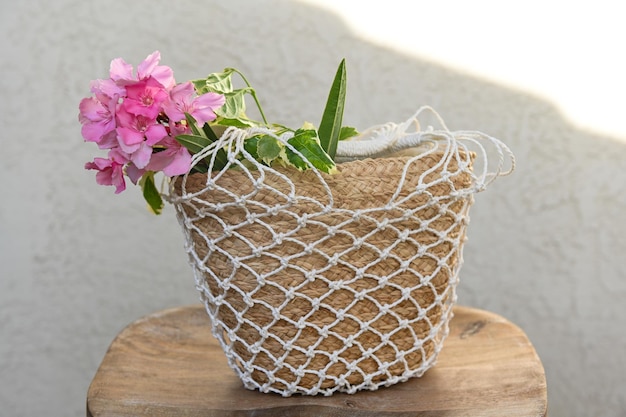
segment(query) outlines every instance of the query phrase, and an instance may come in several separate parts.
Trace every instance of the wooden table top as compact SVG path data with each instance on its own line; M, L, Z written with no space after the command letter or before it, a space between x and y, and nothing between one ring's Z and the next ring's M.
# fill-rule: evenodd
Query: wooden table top
M454 308L455 315L450 324L450 331L436 365L423 376L387 388L353 394L337 393L329 397L295 395L287 398L245 389L236 375L228 366L221 348L210 332L210 320L202 305L193 305L161 311L140 319L126 327L113 341L89 387L87 398L87 417L94 417L183 417L251 416L346 417L442 417L471 416L544 417L547 409L547 391L544 369L531 343L520 328L498 315L481 310L458 306Z

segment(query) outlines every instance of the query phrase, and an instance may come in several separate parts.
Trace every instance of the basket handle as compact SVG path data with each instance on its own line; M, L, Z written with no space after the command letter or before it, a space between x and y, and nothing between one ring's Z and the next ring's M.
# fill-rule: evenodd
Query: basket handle
M336 157L336 162L344 162L366 158L389 157L402 151L428 143L445 144L449 150L454 147L460 147L464 150L474 152L476 156L472 175L475 181L474 192L482 191L499 176L507 176L515 170L515 158L509 147L499 140L487 134L477 131L450 131L441 116L431 106L422 106L415 112L413 116L403 123L388 123L371 127L352 139L339 142ZM432 114L439 125L437 129L429 125L425 130L421 129L419 119L422 114L427 112ZM490 156L494 155L495 159Z

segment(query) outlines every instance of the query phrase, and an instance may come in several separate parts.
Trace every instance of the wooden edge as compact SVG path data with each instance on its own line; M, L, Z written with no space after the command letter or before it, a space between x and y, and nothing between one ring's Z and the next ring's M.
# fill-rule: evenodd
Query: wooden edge
M487 324L505 324L524 336L540 369L544 376L545 385L545 371L542 363L536 351L520 327L498 314L471 307L461 306L454 306L454 316L451 323L451 333L462 339L471 337L480 332ZM118 340L123 339L137 327L155 321L167 320L177 316L192 316L197 317L207 313L203 304L193 304L189 305L169 308L146 315L130 323L119 332L107 349L107 355ZM328 412L329 408L315 402L315 397L300 396L299 404L294 406L290 401L286 401L286 406L277 406L258 409L253 410L255 416L283 415L288 410L291 414L305 416L321 415ZM94 391L94 379L88 389L86 412L88 417L94 417L89 400L96 398L98 393ZM547 387L545 387L541 400L544 405L542 412L536 417L547 417ZM359 415L363 417L376 417L381 415L380 413L360 408ZM425 416L425 414L395 412L393 417ZM340 416L344 415L339 408L331 407L333 412ZM466 322L459 322L458 319L477 318L481 320L470 320ZM351 407L349 399L344 399L346 409ZM221 410L225 413L220 415L230 415L229 411ZM103 364L101 363L96 374L100 371ZM444 415L433 413L433 416Z

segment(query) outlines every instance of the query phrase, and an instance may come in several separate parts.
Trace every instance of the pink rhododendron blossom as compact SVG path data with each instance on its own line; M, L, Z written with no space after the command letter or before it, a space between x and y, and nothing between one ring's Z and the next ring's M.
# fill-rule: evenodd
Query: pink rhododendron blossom
M161 57L159 51L155 51L150 55L141 63L138 66L138 75L139 79L145 79L149 77L153 77L164 87L169 89L175 86L175 82L172 69L167 66L158 66Z
M178 85L171 89L169 100L162 106L165 112L171 121L177 122L185 119L185 113L189 113L196 121L200 125L201 125L216 118L215 111L225 103L225 97L220 94L210 92L196 97L194 88L192 82L187 82Z
M127 161L117 152L111 151L108 159L104 158L94 158L94 162L89 162L85 164L85 169L96 170L98 171L96 175L96 182L101 185L114 186L116 187L115 193L118 194L126 189L123 169L124 165Z
M117 130L119 145L124 151L130 153L137 149L137 145L145 141L150 146L155 144L168 135L167 130L162 124L157 123L156 119L130 113L122 106L117 114L118 125Z
M133 66L127 63L121 58L117 58L112 60L110 66L110 79L119 84L123 85L126 83L137 81L133 74Z
M174 137L174 138L180 135L187 134L191 134L191 130L189 126L185 124L179 123L173 123L175 124L170 124L169 129L170 127L170 136Z
M86 141L95 142L99 144L104 141L108 144L113 136L116 127L115 118L115 104L110 100L103 102L94 97L82 99L79 106L79 120L82 125L81 134Z
M153 148L145 142L140 143L138 148L128 155L131 162L141 169L145 168L150 161L153 154Z
M147 170L154 171L161 171L168 176L182 175L189 171L191 164L191 156L188 150L172 137L168 136L157 145L163 147L163 150L153 154L149 164L146 167Z
M155 51L144 60L138 67L137 76L133 76L133 67L121 58L114 59L111 63L110 70L110 78L119 85L126 85L137 81L144 80L152 76L155 79L165 88L170 89L176 84L173 75L173 71L168 66L159 66L160 56L160 51Z
M128 176L132 183L136 185L141 177L143 176L146 171L146 169L142 169L138 168L135 164L131 162L126 167L126 175Z
M130 127L117 127L119 148L116 148L125 155L127 159L133 163L139 168L143 169L149 162L153 152L152 145L156 143L163 138L167 136L167 132L164 126L157 124L150 124L143 126L140 124L147 119L140 116L136 119L138 125Z
M168 98L168 94L164 87L152 77L147 79L131 84L126 87L126 97L121 106L130 113L143 116L150 118L155 118L161 112L161 104Z
M147 165L150 160L153 150L152 146L168 136L167 129L161 124L157 123L156 119L152 119L144 116L138 116L128 112L122 106L117 113L118 126L116 130L119 149L127 155L128 160L134 163L138 168L142 169Z
M224 95L209 93L197 96L193 84L189 82L176 86L171 68L159 65L160 53L156 51L139 64L135 74L132 66L120 58L112 60L108 78L91 81L90 88L92 96L81 100L79 107L79 120L82 125L82 134L86 141L97 143L100 148L108 150L108 158L97 158L85 164L85 169L97 171L96 180L98 184L115 186L116 194L126 189L125 176L136 185L145 174L162 172L167 176L183 175L191 170L191 153L175 139L179 135L192 133L185 119L185 113L191 114L200 126L216 118L215 111L225 103Z
M126 95L126 89L123 87L117 85L113 80L109 79L105 80L101 79L91 81L91 91L95 94L98 99L102 101L104 96L114 100L115 103L117 103L117 99Z

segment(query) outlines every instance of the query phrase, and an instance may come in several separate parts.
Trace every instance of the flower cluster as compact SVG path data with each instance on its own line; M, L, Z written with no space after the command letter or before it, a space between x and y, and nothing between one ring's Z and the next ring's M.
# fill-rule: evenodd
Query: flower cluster
M334 158L338 141L354 136L358 133L354 128L341 126L346 87L345 60L340 63L318 128L305 122L301 128L295 129L267 121L255 91L242 73L232 67L210 74L204 78L176 84L171 67L159 65L160 55L158 50L150 55L138 66L135 74L132 66L119 57L111 62L109 78L91 81L91 96L82 100L79 106L79 120L82 125L82 135L87 142L93 142L108 153L106 158L98 157L84 165L87 170L96 170L96 183L115 187L116 194L126 189L126 178L141 188L146 201L153 212L159 214L163 207L163 199L155 184L155 173L162 172L167 180L174 176L196 173L205 174L209 172L232 168L232 159L224 158L227 145L220 145L218 134L227 134L234 129L244 130L246 155L267 166L279 165L300 170L314 168L328 174L336 172ZM250 119L246 113L245 95L253 98L262 121ZM233 75L239 76L246 86L235 88ZM192 158L193 154L213 147L203 158ZM240 153L229 156L239 160L246 158Z
M189 151L176 140L177 136L191 133L187 115L191 115L199 125L216 119L215 111L225 103L224 95L214 92L208 92L199 95L191 82L176 84L171 67L159 65L160 53L156 51L150 55L138 66L135 75L132 66L120 58L114 59L110 66L110 78L96 80L91 83L92 96L81 100L79 107L79 120L82 125L82 137L89 142L95 142L99 148L108 151L108 158L97 157L84 168L97 171L96 178L98 184L115 186L116 194L126 189L125 176L135 184L145 175L161 172L168 176L180 175L190 171L191 157Z

